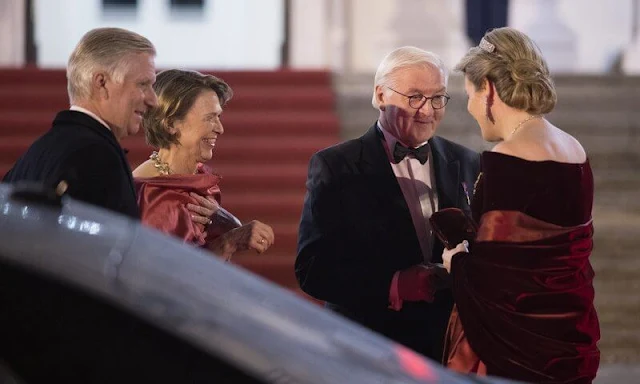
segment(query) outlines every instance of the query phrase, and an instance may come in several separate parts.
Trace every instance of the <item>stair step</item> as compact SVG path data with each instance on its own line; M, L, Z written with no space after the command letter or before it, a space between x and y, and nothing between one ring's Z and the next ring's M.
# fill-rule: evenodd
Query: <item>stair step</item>
M221 138L214 152L213 161L221 163L226 162L232 162L236 164L277 163L290 163L306 164L314 153L323 148L337 143L337 138L330 136L312 136L308 137L258 137L250 139L239 137L227 137ZM23 154L36 138L32 137L3 137L0 143L0 164L12 164ZM142 138L136 137L123 140L123 147L129 150L128 158L131 164L138 164L147 159L152 150Z
M234 88L234 96L226 107L225 116L234 112L241 112L246 113L272 111L331 111L334 107L335 102L333 93L330 88L314 86L301 85L294 87L287 86L267 88L248 86ZM60 110L67 109L69 104L65 86L21 86L17 88L13 85L0 87L0 112L10 111L23 113L27 110L30 114L34 109L34 100L37 100L37 106L40 111L49 112L51 117Z
M246 252L233 257L232 262L236 265L250 271L263 277L269 280L277 282L284 286L292 288L298 288L298 284L296 279L294 270L295 254L286 255L271 253L269 249L265 254L258 255L252 252Z
M294 251L297 237L297 230L302 211L304 196L296 192L290 193L268 194L258 190L250 194L225 194L223 198L223 206L229 211L239 218L243 223L247 223L252 220L258 220L266 224L276 225L272 223L284 223L287 225L278 224L278 228L284 228L281 233L287 240L280 241L276 240L275 246L293 246Z
M213 167L216 172L223 176L220 185L224 194L228 193L233 194L237 192L243 192L253 188L266 193L288 191L303 194L306 190L305 185L307 174L307 164L288 164L284 165L278 164L274 165L270 164L243 165L231 164L226 164L216 165L214 162Z
M224 207L244 221L252 219L258 219L267 223L277 218L300 218L305 195L295 192L268 194L257 190L248 192L229 194L225 195L223 202Z
M284 112L277 112L267 113L261 112L243 113L228 111L221 118L226 132L238 136L253 136L263 134L271 136L297 135L302 136L316 136L320 133L335 135L339 134L339 121L335 115L326 111ZM1 134L6 137L32 135L38 135L47 131L50 127L55 115L48 112L42 112L36 111L28 113L13 111L0 112L0 127L12 127Z

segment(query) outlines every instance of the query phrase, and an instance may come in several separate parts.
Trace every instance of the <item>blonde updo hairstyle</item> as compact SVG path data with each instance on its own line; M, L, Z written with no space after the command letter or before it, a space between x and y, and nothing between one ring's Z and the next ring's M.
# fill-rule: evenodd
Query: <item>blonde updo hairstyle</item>
M483 40L496 48L490 53L491 48L472 47L456 67L456 71L462 71L477 90L482 90L486 79L493 83L500 99L507 105L513 108L525 111L533 115L550 113L556 105L557 97L554 84L546 64L537 46L527 35L513 28L505 27L492 30L486 33Z

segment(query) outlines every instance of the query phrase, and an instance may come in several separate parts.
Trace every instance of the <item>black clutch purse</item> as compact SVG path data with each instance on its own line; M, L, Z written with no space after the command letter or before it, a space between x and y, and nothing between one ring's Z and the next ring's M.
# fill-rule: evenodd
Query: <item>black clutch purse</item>
M458 208L446 208L436 212L431 215L430 220L431 225L434 232L447 249L455 248L458 244L466 240L471 244L475 238L477 233L477 226L473 219L466 214L465 212Z
M207 226L207 234L210 239L214 239L227 232L238 227L243 226L240 220L228 211L221 207L220 206L211 218L212 222Z

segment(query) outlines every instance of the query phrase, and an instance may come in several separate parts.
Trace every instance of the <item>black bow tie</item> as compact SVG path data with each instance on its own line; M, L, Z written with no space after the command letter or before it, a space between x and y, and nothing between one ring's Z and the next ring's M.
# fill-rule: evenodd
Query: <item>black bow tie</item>
M427 143L418 148L408 148L404 146L398 142L396 142L393 153L394 163L398 163L408 155L411 154L418 160L419 160L421 164L425 164L428 158L429 148Z

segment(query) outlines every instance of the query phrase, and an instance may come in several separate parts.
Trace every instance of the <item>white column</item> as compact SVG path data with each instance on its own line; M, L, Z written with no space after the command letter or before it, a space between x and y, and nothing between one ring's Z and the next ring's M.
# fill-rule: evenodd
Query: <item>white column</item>
M469 43L464 32L464 17L462 0L395 0L393 4L393 9L378 48L386 53L400 46L411 45L434 52L440 56L449 67L453 67L469 48Z
M349 32L348 34L350 12L348 7L350 0L331 0L329 4L329 28L328 33L329 53L329 58L330 68L335 72L342 73L351 71L348 62L350 56L349 51Z
M560 73L573 72L578 61L578 39L574 31L568 27L561 17L559 13L557 0L532 0L531 4L536 10L534 21L523 29L539 46L552 72Z
M0 67L19 67L25 65L25 48L26 44L25 39L26 32L25 13L26 9L24 0L2 0L0 3Z
M627 48L624 53L622 64L622 68L625 74L634 75L640 74L640 25L634 26L635 30L635 36L632 36L632 40L630 45ZM640 23L640 1L636 0L635 9L636 14L634 19L636 23Z
M290 57L290 67L297 69L326 69L329 65L329 48L330 44L329 33L329 15L330 5L328 0L291 0L290 39L290 45L289 49Z

